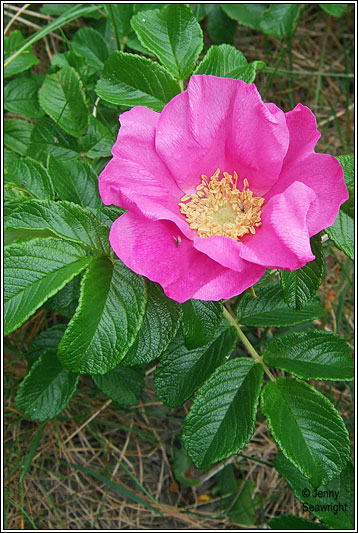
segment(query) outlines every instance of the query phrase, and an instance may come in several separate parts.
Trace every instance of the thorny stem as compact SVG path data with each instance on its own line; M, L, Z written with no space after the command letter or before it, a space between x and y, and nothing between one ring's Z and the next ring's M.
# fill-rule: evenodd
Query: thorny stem
M241 329L237 322L235 317L231 314L224 305L223 310L224 316L233 327L237 330L239 337L241 341L244 345L249 353L257 363L261 364L266 374L271 381L276 381L275 378L270 371L266 366L262 358L257 352L248 339Z

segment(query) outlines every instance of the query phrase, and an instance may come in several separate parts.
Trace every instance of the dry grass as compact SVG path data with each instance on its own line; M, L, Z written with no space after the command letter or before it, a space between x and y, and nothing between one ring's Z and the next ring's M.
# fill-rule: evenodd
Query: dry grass
M201 477L202 483L196 488L177 485L172 468L172 448L177 445L183 419L190 404L178 409L168 409L156 400L152 385L152 367L148 373L147 384L139 405L128 409L117 408L93 387L89 377L83 376L77 393L66 410L57 419L48 422L32 462L32 466L21 483L19 479L24 459L39 424L23 418L13 405L17 388L26 373L26 364L21 356L31 339L43 327L44 315L40 312L19 331L9 337L5 358L6 401L5 406L5 452L6 528L11 530L28 529L208 529L238 529L221 510L219 498L213 495L215 465L212 471L198 472L192 466L186 476ZM352 53L347 54L347 48L353 45L354 18L352 14L354 7L349 5L351 15L339 20L318 13L313 5L305 12L294 39L291 52L284 55L281 63L277 65L281 45L279 41L259 35L244 27L238 29L236 45L250 60L263 59L270 68L276 65L279 71L274 75L259 73L258 86L267 101L272 101L286 111L300 101L315 111L322 137L316 150L336 155L353 152L353 84L346 78L334 78L326 74L331 70L344 74L353 72ZM242 478L252 480L263 499L262 508L258 510L256 528L267 528L267 521L277 513L289 512L308 518L280 475L270 466L276 453L276 446L265 425L259 419L253 440L241 451L243 455L233 459ZM326 306L327 316L318 326L341 334L352 346L354 313L352 284L348 281L353 272L352 264L338 251L329 247L327 251L327 274L320 290L321 297ZM336 404L352 430L352 391L349 384L316 384ZM50 35L47 42L36 50L44 57L43 67L59 45L59 40ZM279 72L285 69L301 73L292 78ZM302 72L321 72L319 76L306 75ZM107 481L95 479L93 472L101 475ZM123 489L131 492L131 497L124 497ZM87 471L81 471L70 465L84 467Z
M185 408L168 410L157 401L149 378L144 395L146 401L126 410L114 407L102 394L93 388L89 378L83 376L79 390L68 407L57 419L48 422L33 460L33 465L21 484L19 478L25 455L39 424L24 419L14 408L13 394L25 371L25 364L15 363L9 354L7 371L12 373L11 393L7 396L5 409L6 419L5 446L5 479L7 495L7 529L14 530L33 528L40 529L189 529L208 530L237 528L221 510L218 497L212 496L212 489L215 484L214 474L224 464L212 466L212 471L199 472L193 466L186 474L188 478L199 476L202 480L197 488L181 486L176 483L171 466L171 450L180 431ZM230 459L236 466L242 479L253 481L256 487L253 496L257 493L263 497L262 508L257 510L257 528L264 528L267 521L278 513L289 512L308 518L308 514L303 513L300 505L275 469L263 463L272 464L277 449L264 423L257 421L255 434L249 444L240 452L243 456ZM351 395L347 389L342 392L332 388L333 394L341 399L340 410L343 416L351 414ZM120 489L129 491L133 497L124 497ZM142 505L133 500L136 496L144 500ZM73 465L86 468L87 472L79 471ZM107 482L94 478L99 473ZM151 505L154 509L147 508L145 504Z
M184 409L168 410L156 401L149 378L145 394L147 401L129 409L115 408L98 392L92 388L89 378L83 377L79 392L56 421L49 421L33 461L33 467L21 485L19 477L24 456L39 425L22 418L14 409L13 397L9 396L6 403L7 423L5 442L6 447L5 476L9 493L7 523L7 529L29 528L32 522L36 529L54 529L58 528L79 529L230 529L234 527L217 505L219 499L210 496L214 481L208 472L200 473L192 467L189 476L202 476L202 483L197 488L179 487L172 473L170 451L180 430ZM261 518L274 515L276 508L281 509L281 497L277 498L282 492L282 484L276 471L257 462L240 457L235 460L244 479L252 479L266 501ZM247 456L271 463L277 450L264 424L258 423L254 437L242 452ZM158 510L162 515L123 496L119 491L95 479L91 474L77 471L70 465L82 465L130 491ZM9 355L9 370L17 370L17 376L13 375L12 392L25 373L25 364L15 365ZM294 505L292 495L287 491L290 506ZM21 508L25 509L29 518L24 517Z

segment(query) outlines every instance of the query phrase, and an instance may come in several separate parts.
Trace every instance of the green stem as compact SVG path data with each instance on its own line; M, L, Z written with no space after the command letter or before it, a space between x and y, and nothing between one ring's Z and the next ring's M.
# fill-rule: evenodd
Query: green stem
M264 363L262 358L257 352L248 339L241 329L236 320L228 310L223 306L223 312L224 316L233 327L237 330L239 337L241 341L244 345L249 353L253 358L256 362L262 365L265 372L271 381L275 381L274 377L270 371Z
M179 85L182 92L184 91L184 81L182 80L178 80Z
M108 4L108 7L112 21L113 26L114 26L116 42L117 44L117 49L123 51L122 47L121 46L121 42L119 33L115 16L114 15L113 9L111 4Z
M258 463L268 466L272 468L275 466L273 464L250 456L237 452L236 455L237 456L245 458Z
M126 45L126 41L127 43L128 38L129 37L125 36L122 41L120 45L120 51L124 52Z

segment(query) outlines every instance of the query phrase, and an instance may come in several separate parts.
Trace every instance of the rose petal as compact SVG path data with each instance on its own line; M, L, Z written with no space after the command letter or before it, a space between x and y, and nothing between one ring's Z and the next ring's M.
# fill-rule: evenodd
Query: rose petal
M100 190L104 203L120 205L130 210L113 224L109 239L117 254L132 270L161 284L168 296L180 302L193 298L216 300L237 295L257 281L267 268L297 269L313 259L309 237L333 223L340 205L348 198L342 170L337 160L331 156L315 153L314 148L319 137L314 117L310 110L301 105L285 115L274 103L264 104L255 86L236 80L204 76L192 76L186 90L171 101L160 114L138 106L121 116L121 129L112 152L114 157L100 176ZM240 242L221 236L201 238L189 226L177 205L184 194L192 194L204 174L210 177L217 168L230 173L237 172L239 176L239 188L246 177L254 194L266 198L262 210L262 226L256 229L256 235L245 235Z
M241 258L240 251L240 243L230 238L223 236L215 236L203 238L196 236L193 243L195 248L199 251L205 254L218 263L227 268L234 270L238 272L242 272L247 262Z
M288 145L288 133L284 113L276 108L273 113L263 102L255 86L238 80L208 76L192 76L186 91L176 96L162 111L157 127L156 144L157 152L170 170L179 186L188 193L192 193L196 185L200 183L200 174L212 175L217 168L231 173L236 170L241 181L245 178L249 179L251 189L257 194L261 194L269 189L277 180Z
M240 294L245 290L252 286L262 277L265 272L265 267L264 267L246 262L244 270L239 273L228 269L223 269L222 273L218 275L211 281L202 286L192 297L197 299L208 300L228 299ZM220 293L221 297L217 297Z
M256 234L244 236L240 245L240 255L243 259L271 268L294 270L303 266L315 258L311 251L309 235L307 224L307 214L316 197L314 191L300 182L295 182L283 192L272 197L262 209L262 225L256 229Z
M294 182L300 182L305 184L315 192L316 198L312 203L307 215L307 224L310 237L334 223L340 207L348 198L348 192L345 184L343 171L337 159L331 155L315 153L314 148L320 136L316 124L316 120L310 109L298 103L294 109L285 115L290 136L289 147L279 179L272 189L266 195L267 200L274 195L283 191Z
M283 160L287 152L289 136L284 112L278 108L264 104L254 83L249 85L240 82L242 89L238 91L233 110L232 135L231 144L229 141L229 149L232 155L238 173L249 181L250 189L257 195L262 195L271 188L278 178L282 167Z
M160 114L147 108L140 106L136 106L129 111L122 113L119 118L121 126L118 135L117 140L112 149L112 153L115 159L126 160L134 162L144 168L163 185L170 190L171 187L175 187L175 183L168 169L157 154L155 147L155 139L156 129Z
M118 257L133 271L161 284L167 296L179 302L183 302L191 298L197 298L209 300L217 300L231 297L240 293L260 278L263 274L265 269L248 263L240 274L223 267L205 255L194 249L193 243L177 230L176 226L171 221L158 221L154 222L132 213L125 213L113 223L110 233L110 243Z
M121 124L117 140L112 151L114 156L99 176L99 191L103 202L107 205L113 204L135 212L141 213L153 220L165 219L174 221L189 238L193 233L179 210L178 204L184 193L178 187L166 167L156 153L154 144L155 130L159 114L143 107L136 107L120 116Z

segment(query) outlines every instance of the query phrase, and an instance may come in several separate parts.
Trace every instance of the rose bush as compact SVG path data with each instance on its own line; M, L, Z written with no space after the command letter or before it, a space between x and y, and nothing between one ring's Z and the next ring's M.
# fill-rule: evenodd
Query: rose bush
M255 283L269 267L294 271L314 259L310 245L310 237L333 224L341 204L347 200L348 194L341 166L333 156L313 152L320 135L313 112L299 103L292 111L285 113L272 103L263 103L255 85L236 80L205 75L191 77L186 90L172 99L159 114L140 105L120 115L121 128L112 151L113 157L100 175L99 188L103 203L124 207L128 211L113 223L110 234L110 243L116 254L130 269L160 284L168 297L182 303L188 299L217 300L237 295Z

